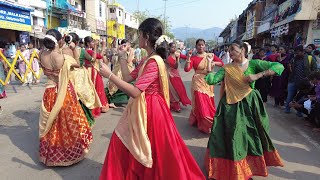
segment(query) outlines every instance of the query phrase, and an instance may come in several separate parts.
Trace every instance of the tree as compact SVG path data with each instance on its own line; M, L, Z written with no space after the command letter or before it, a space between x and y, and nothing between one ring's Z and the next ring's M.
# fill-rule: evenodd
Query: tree
M165 21L164 18L162 15L156 16L154 16L150 15L149 11L137 11L133 13L134 18L136 18L138 20L139 24L145 20L146 19L150 17L155 17L153 18L159 19L165 28L165 30L164 34L168 36L169 38L174 39L174 34L170 32L171 28L171 25L168 17L167 16Z

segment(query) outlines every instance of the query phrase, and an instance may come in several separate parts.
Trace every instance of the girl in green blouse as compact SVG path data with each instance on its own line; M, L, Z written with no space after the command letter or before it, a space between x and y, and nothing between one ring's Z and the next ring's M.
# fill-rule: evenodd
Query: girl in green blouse
M269 130L269 119L260 94L255 88L255 81L265 76L280 75L285 68L279 63L256 60L248 60L246 57L252 47L247 43L242 43L236 42L231 45L229 50L230 56L233 62L224 66L216 74L210 73L204 78L209 85L214 85L224 80L224 94L220 100L214 120L212 130L208 144L208 150L206 156L206 167L209 174L209 178L220 180L245 180L249 179L253 176L268 176L267 166L284 166L277 151L274 147L268 134Z

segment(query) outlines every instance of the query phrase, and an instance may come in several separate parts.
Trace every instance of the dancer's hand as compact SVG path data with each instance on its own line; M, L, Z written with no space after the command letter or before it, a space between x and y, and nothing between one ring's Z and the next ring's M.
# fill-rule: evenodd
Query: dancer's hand
M212 55L208 55L207 57L207 61L210 62L214 61L213 60L213 56Z
M180 58L180 52L176 51L175 53L175 57L178 58Z
M187 54L187 57L190 58L192 56L193 50L189 50Z
M112 74L112 72L108 66L109 65L107 65L104 63L100 61L100 73L103 77L108 78L109 78L110 74Z
M251 83L259 79L260 78L262 77L258 74L251 74L245 77L245 82Z

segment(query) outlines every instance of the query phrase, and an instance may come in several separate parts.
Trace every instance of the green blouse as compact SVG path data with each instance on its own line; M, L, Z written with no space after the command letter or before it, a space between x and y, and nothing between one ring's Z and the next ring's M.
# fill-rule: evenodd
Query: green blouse
M272 62L261 60L249 60L249 64L247 69L244 73L246 76L252 74L256 74L269 69L275 72L277 76L278 75L281 75L284 69L284 66L280 63L276 62ZM225 74L225 70L224 68L220 68L218 72L214 74L215 73L209 73L205 78L206 82L210 85L214 85L224 80ZM253 83L250 83L251 88L253 88L253 90L255 86L255 82L251 82Z

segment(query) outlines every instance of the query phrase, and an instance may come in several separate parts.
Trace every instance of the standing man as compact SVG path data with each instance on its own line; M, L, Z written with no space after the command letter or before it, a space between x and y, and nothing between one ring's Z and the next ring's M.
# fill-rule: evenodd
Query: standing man
M230 57L229 50L228 52L229 48L228 46L224 46L224 48L220 54L219 57L223 62L224 64L228 64L232 62L232 59Z

